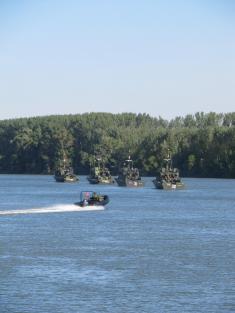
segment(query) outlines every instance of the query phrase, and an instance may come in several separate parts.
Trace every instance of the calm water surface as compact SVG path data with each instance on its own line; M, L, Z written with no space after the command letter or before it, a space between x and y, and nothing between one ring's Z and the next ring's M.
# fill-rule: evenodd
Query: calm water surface
M0 216L0 313L45 313L49 312L66 313L103 313L107 312L118 313L171 313L193 312L198 313L235 312L235 180L191 179L184 179L188 189L177 191L163 191L154 189L150 178L146 178L146 187L139 189L131 189L115 186L91 186L83 176L79 183L69 184L55 183L52 176L0 175L0 211L6 210L44 208L56 206L61 208L61 212L53 213ZM76 212L63 212L63 207L67 208L77 201L81 190L96 190L109 194L111 201L104 211Z

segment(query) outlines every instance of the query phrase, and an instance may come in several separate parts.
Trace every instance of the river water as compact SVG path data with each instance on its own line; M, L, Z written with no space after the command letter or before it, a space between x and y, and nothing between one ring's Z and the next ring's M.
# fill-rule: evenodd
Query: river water
M79 183L56 183L52 176L20 175L0 175L0 313L106 313L179 313L186 312L205 313L235 312L235 180L197 179L183 179L187 186L185 190L164 191L155 189L150 178L145 178L145 188L131 189L115 186L91 186L83 176ZM79 200L79 193L83 190L93 190L108 194L111 200L104 210L78 212L73 203ZM9 214L16 210L23 210L25 214Z

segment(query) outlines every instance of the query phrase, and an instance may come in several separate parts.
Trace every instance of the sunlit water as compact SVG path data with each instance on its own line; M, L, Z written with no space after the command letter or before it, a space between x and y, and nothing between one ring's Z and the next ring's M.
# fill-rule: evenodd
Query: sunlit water
M146 187L138 189L131 189L115 186L91 186L83 176L79 183L56 183L51 176L0 175L0 313L94 313L98 312L127 313L171 313L193 312L198 313L235 312L235 180L191 179L183 179L187 186L186 190L163 191L154 189L150 178L146 178ZM95 190L108 194L111 201L104 210L83 212L73 204L79 200L80 190Z

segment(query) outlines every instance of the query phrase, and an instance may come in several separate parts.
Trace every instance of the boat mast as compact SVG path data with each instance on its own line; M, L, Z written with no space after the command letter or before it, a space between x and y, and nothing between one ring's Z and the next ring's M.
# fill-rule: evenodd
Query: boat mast
M133 169L133 162L131 158L130 153L127 160L124 161L128 163L127 164L128 169L131 169L129 170Z
M167 158L164 159L165 162L166 160L166 170L168 170L172 168L172 162L171 158L170 149L168 149Z

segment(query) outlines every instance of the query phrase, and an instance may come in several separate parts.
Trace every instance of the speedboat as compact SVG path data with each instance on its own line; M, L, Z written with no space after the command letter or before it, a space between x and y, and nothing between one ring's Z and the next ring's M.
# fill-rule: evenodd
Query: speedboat
M101 194L91 191L82 191L80 194L80 201L75 203L75 205L77 205L81 207L92 206L104 206L109 203L109 197L106 195Z

